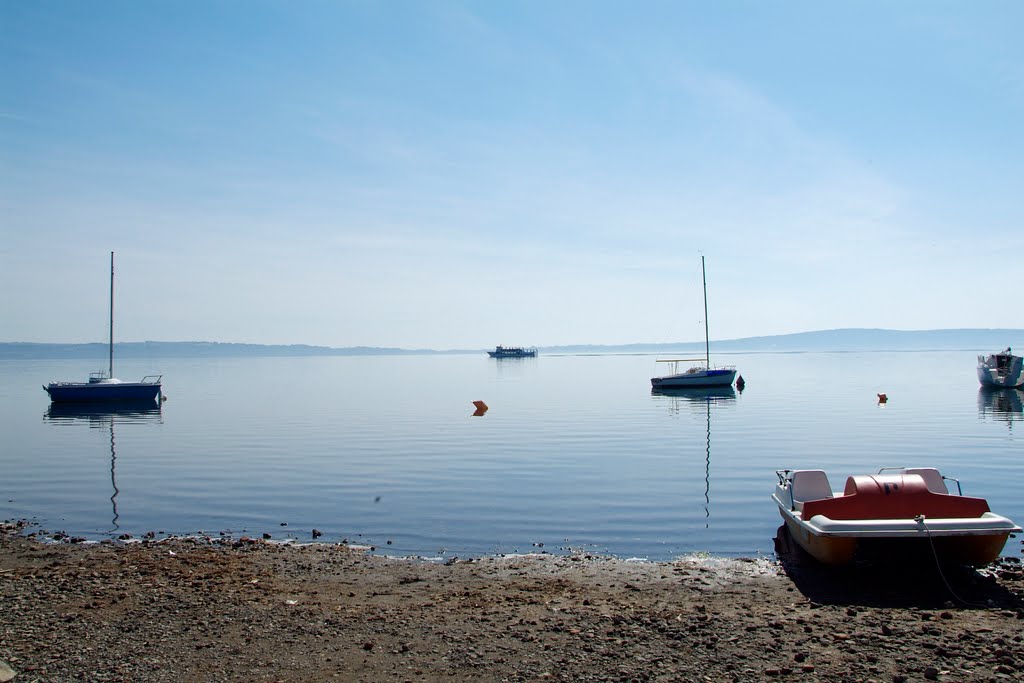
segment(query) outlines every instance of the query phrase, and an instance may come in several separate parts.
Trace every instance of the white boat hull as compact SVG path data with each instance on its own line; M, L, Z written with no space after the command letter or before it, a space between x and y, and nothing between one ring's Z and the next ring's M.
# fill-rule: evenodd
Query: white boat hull
M1015 388L1024 386L1024 358L1007 353L1000 353L987 356L979 356L977 370L978 379L982 386L998 388Z
M912 546L907 544L933 543L937 556L963 564L982 566L990 563L998 558L1010 534L1011 530L993 529L956 529L943 533L937 533L933 526L935 522L952 520L930 520L928 533L920 528L913 530L908 529L888 534L873 534L864 530L848 531L846 535L822 532L779 509L790 534L801 548L821 563L836 566L850 564L862 547L873 544L891 550L909 550ZM994 514L995 520L1000 525L1009 521Z

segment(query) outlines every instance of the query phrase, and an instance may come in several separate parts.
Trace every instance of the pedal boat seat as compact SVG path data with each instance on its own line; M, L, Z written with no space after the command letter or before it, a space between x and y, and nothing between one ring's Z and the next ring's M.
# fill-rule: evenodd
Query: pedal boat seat
M791 487L793 507L798 511L802 511L805 503L809 501L824 499L831 499L833 495L826 473L822 470L797 470L791 474Z

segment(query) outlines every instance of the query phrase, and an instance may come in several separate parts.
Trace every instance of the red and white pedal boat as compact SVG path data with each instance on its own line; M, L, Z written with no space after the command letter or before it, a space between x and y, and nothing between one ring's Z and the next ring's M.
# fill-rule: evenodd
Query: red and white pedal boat
M936 468L882 468L878 474L849 476L843 492L833 492L823 470L777 470L779 481L773 497L793 539L813 557L826 564L841 565L851 562L860 544L895 540L902 545L909 539L917 539L930 544L937 555L944 561L981 566L997 559L1011 533L1022 531L1010 519L991 512L985 499L963 496L957 480L942 476ZM957 494L950 494L945 481L956 481Z

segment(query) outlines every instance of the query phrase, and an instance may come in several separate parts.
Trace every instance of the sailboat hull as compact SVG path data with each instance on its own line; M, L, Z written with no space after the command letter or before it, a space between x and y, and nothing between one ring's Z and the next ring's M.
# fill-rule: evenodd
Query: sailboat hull
M731 386L737 373L735 369L703 369L690 372L651 378L652 388L662 389L673 388Z
M55 382L44 386L52 402L73 403L97 403L151 401L155 401L161 392L161 384L148 382L125 382L107 383L99 382L89 383Z

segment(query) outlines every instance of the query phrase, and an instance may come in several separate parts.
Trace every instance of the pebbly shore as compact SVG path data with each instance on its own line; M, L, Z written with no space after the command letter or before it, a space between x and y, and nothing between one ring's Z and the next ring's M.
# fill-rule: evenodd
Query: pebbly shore
M65 681L602 681L606 682L699 681L1024 681L1024 581L1019 560L1011 557L982 570L920 567L827 570L804 563L763 558L742 560L697 556L666 562L637 562L583 554L495 557L439 562L389 558L338 544L276 544L257 539L170 538L98 543L45 542L28 536L24 523L0 524L0 682Z

